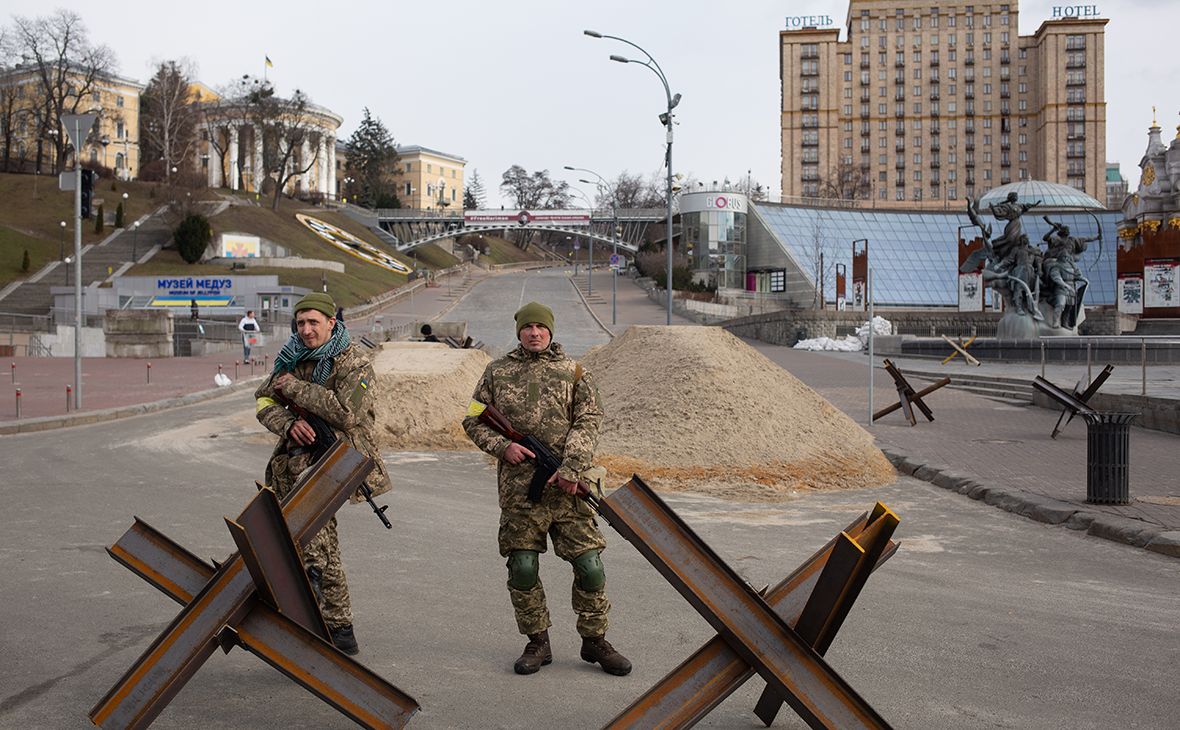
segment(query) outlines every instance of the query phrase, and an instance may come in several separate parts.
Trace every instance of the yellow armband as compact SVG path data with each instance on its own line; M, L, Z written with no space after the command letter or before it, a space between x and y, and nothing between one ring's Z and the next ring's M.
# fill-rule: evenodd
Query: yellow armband
M257 399L256 412L257 413L272 405L279 405L277 401L268 397L262 397Z

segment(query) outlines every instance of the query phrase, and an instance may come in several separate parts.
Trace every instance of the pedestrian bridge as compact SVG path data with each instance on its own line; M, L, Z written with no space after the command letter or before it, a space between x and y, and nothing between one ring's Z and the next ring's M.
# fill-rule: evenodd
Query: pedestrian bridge
M581 239L588 239L635 253L644 238L648 225L666 220L666 209L621 209L614 212L608 209L504 210L448 210L384 209L370 210L349 205L342 211L366 226L397 251L407 253L418 247L440 240L474 234L494 234L506 237L508 231L548 232L564 234Z

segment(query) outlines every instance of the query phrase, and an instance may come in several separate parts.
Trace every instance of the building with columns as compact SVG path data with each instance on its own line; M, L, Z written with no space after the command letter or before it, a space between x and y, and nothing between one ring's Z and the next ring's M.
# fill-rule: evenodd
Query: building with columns
M782 186L784 200L815 197L869 199L878 207L954 207L1004 184L1033 179L1067 185L1107 204L1105 178L1104 18L1093 17L1097 6L1061 7L1030 36L1018 35L1018 3L962 4L946 0L849 0L843 42L839 25L826 16L787 19L790 30L780 31Z
M195 84L194 92L199 109L199 149L194 163L206 178L208 185L265 194L273 193L275 171L267 172L265 162L272 154L256 121L252 119L244 105L222 98L206 87ZM287 181L284 193L298 199L320 195L334 199L337 188L336 175L337 131L343 123L342 117L322 107L308 104L297 119L284 120L288 126L299 126L305 131L302 144L293 154L288 164L302 171Z

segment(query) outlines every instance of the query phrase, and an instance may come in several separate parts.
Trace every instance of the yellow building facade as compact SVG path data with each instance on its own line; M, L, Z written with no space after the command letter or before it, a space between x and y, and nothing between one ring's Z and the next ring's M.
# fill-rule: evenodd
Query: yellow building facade
M465 158L414 145L398 146L397 179L397 195L404 208L428 210L463 211L463 203Z
M146 86L135 81L114 75L102 75L87 85L81 75L69 81L65 107L79 114L94 114L98 117L81 148L82 165L108 167L118 179L137 178L140 167L139 126L140 95ZM9 131L0 141L0 166L6 158L10 172L51 172L73 166L72 150L67 137L65 165L58 165L56 151L59 137L66 134L58 119L45 124L43 116L46 105L46 91L35 69L19 65L0 75L0 112L9 120Z

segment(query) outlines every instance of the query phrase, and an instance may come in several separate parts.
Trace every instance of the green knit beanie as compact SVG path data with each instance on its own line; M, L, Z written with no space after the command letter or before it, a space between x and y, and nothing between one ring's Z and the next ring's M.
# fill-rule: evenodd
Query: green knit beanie
M311 309L321 312L329 319L335 317L336 311L336 305L333 299L327 293L311 292L306 295L297 302L294 310L296 314L300 311Z
M521 308L515 313L516 331L518 338L521 330L529 324L535 323L545 326L553 337L554 329L554 315L549 308L536 302L530 302Z

